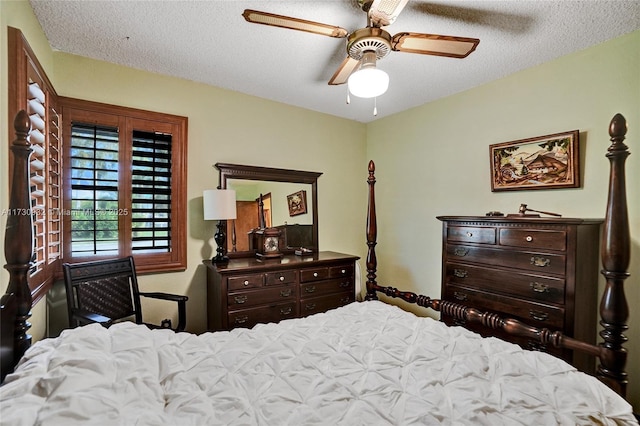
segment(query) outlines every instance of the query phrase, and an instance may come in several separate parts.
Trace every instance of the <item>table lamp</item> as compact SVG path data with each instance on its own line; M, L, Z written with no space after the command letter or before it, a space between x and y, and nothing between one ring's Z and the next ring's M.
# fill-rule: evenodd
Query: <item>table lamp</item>
M205 190L203 193L203 202L204 220L217 220L217 230L214 236L217 246L216 256L211 259L212 263L221 264L227 263L229 259L226 255L224 246L225 238L224 228L222 224L223 220L236 219L236 194L234 190L222 189L216 189L214 190Z

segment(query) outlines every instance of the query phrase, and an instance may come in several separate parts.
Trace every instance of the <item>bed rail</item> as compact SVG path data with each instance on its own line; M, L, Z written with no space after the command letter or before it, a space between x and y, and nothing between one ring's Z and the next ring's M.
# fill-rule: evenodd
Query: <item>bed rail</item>
M596 372L597 377L621 396L626 397L628 378L625 369L627 357L627 352L623 345L627 340L624 333L628 328L627 323L629 311L624 289L624 282L629 276L628 269L630 258L630 235L627 210L625 173L625 160L630 153L624 142L627 130L626 119L620 114L616 114L611 121L609 131L611 143L606 155L610 162L610 171L608 197L601 249L602 273L606 280L605 288L600 302L600 323L604 329L599 333L603 341L596 345L586 343L549 329L533 327L511 318L506 318L453 302L436 299L388 286L381 286L376 282L377 260L375 252L377 233L377 227L374 186L376 182L374 162L370 160L368 168L369 199L367 217L367 240L368 252L366 262L367 276L365 300L376 300L378 292L390 297L399 299L446 314L457 319L473 323L480 323L486 327L502 330L508 334L525 337L536 340L543 344L583 352L598 358L599 362Z

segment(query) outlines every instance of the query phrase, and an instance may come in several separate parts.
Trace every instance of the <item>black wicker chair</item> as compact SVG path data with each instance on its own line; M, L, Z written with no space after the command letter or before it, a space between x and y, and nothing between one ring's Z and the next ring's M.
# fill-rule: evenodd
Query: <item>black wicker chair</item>
M64 263L63 268L70 328L91 323L99 323L107 327L116 322L128 319L133 320L139 324L144 324L151 328L170 328L177 332L184 330L186 323L186 306L187 296L155 292L149 293L143 293L139 291L133 257L129 256L124 258L86 262L72 264ZM149 324L142 321L140 296L170 301L178 302L178 324L176 328L172 328L170 319L163 320L161 325Z

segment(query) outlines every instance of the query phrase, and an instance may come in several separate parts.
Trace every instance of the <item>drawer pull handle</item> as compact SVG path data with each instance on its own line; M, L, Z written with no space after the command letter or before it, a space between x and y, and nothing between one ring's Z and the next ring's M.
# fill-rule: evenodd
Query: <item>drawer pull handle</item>
M456 256L463 257L467 255L469 251L469 249L468 248L460 247L456 247L454 250L454 255Z
M316 308L316 304L314 303L309 303L311 304L306 304L306 310L310 311L311 310L315 309Z
M314 272L313 275L314 277L318 277L318 273L316 272Z
M289 305L288 307L284 307L280 309L281 316L282 315L287 315L291 313L292 311L292 309Z
M341 272L342 274L346 274L346 270L344 269L342 269Z
M465 293L457 292L459 291L454 291L454 298L457 300L461 301L465 301L467 300L467 296Z
M468 232L465 234L469 237L473 237L473 233L469 232Z
M529 316L533 319L539 321L545 321L548 319L548 315L547 313L534 310L530 310L529 312Z
M283 297L288 297L292 294L292 290L291 289L281 290L280 295Z
M528 243L529 242L533 241L533 237L529 235L528 236L527 235L525 239Z
M280 281L284 281L285 279L285 277L284 276L280 276L279 279Z
M350 302L350 298L348 296L346 297L345 297L341 299L340 298L340 303L345 304L349 303Z
M316 288L315 286L307 286L309 287L305 287L305 292L307 293L311 293L315 292Z
M468 272L466 270L458 269L454 269L453 273L455 274L453 275L459 278L465 278L468 276Z
M550 265L551 261L550 259L539 256L534 256L532 257L531 258L531 264L538 267L546 267Z
M242 296L235 296L234 298L235 302L239 304L243 304L248 300L248 296L244 295L240 295Z
M249 318L247 317L249 316L243 315L245 316L240 316L235 318L234 322L236 323L234 324L243 324L247 322Z
M549 285L542 283L534 282L530 282L530 287L534 292L541 293L549 292Z
M244 286L248 286L249 285L249 281L247 280L246 280L243 282Z
M343 281L345 282L341 282L339 285L340 288L348 288L350 286L350 282L348 281Z

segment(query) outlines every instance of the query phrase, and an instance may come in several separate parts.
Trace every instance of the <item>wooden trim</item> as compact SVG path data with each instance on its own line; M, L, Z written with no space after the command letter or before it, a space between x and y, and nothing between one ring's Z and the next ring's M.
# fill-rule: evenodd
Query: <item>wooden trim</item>
M131 136L133 129L171 133L173 146L172 155L172 226L171 251L167 253L133 254L127 239L121 239L119 249L122 256L135 255L137 273L180 271L186 269L187 255L186 245L187 203L187 149L188 121L187 117L77 99L65 97L59 97L60 103L65 120L63 134L71 135L72 120L115 126L122 130L119 137L120 143L127 149L120 151L120 163L131 164ZM121 208L130 208L131 196L131 175L122 170L119 179L119 191L125 195L119 198ZM69 173L64 173L63 187L64 199L63 203L65 211L70 211L71 193L71 185ZM67 242L64 248L65 261L71 262L103 259L106 256L71 257L70 246ZM127 217L120 217L119 228L124 235L131 235L131 224ZM70 217L64 217L64 240L71 241ZM69 146L64 146L64 164L69 164ZM68 171L68 165L63 170Z
M58 96L52 84L21 31L16 28L8 27L8 105L9 123L12 123L20 110L27 110L27 87L30 75L36 77L46 95L45 106L48 113L51 108L57 109L58 101ZM56 272L56 268L60 265L59 261L48 264L48 257L49 241L45 239L44 246L45 262L42 270L28 279L34 305L41 299L52 286ZM9 153L9 177L8 182L11 188L13 178L14 154L10 148ZM49 123L47 123L45 135L47 148L49 143ZM12 140L14 136L13 130L10 126L7 130L9 134L7 140ZM49 216L46 212L46 226L49 226ZM46 185L50 184L47 179Z

